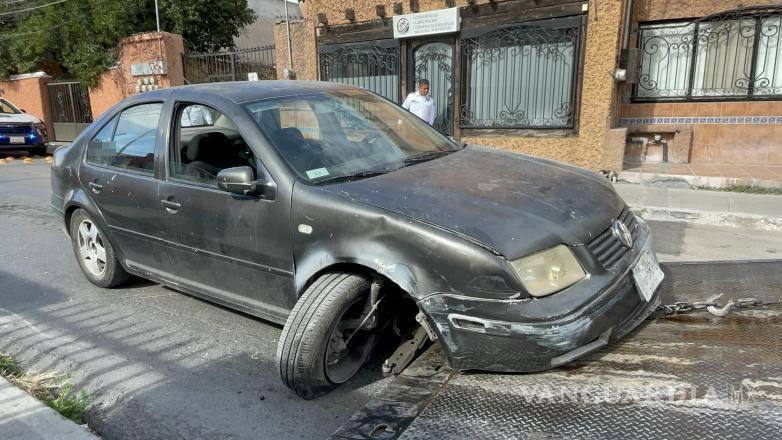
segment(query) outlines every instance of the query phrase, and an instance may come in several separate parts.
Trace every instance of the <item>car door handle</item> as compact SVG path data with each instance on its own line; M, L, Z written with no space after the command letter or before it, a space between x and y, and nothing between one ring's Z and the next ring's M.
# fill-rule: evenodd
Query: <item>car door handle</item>
M177 212L181 207L181 204L170 200L162 199L161 204L165 207L168 212L173 213Z
M97 194L100 193L103 188L103 186L97 183L93 182L89 182L88 185L91 189L93 193Z

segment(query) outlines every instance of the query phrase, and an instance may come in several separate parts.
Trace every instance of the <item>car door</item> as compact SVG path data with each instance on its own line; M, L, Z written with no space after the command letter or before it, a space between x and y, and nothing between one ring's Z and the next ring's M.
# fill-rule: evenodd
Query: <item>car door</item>
M122 110L100 129L87 144L84 160L79 172L80 181L99 209L109 230L108 236L118 246L127 265L143 271L153 268L159 269L167 267L169 260L166 247L162 241L160 224L162 215L159 210L158 182L155 176L155 155L163 102L148 102L133 105Z
M271 197L237 195L218 189L216 177L220 170L240 166L249 166L259 175L269 176L255 151L228 116L215 108L200 104L184 102L176 104L171 119L165 178L160 184L161 212L165 213L163 224L163 235L169 246L173 278L176 282L229 304L277 321L283 320L294 305L295 296L290 294L293 288L293 261L288 228L290 201Z

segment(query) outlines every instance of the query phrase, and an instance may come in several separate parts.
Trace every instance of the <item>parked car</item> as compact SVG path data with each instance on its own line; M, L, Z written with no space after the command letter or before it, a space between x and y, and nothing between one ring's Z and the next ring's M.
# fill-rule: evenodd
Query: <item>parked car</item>
M42 155L46 153L47 132L45 124L38 118L27 114L7 100L0 98L0 151L26 151L32 154Z
M387 372L399 372L427 339L439 339L452 368L500 371L538 371L561 365L613 342L638 325L659 303L658 287L663 276L653 251L649 227L625 205L607 180L594 172L551 161L452 141L400 107L366 90L338 84L298 81L267 81L186 86L143 93L119 103L99 118L71 144L54 152L51 204L60 215L84 275L98 287L117 287L132 273L285 326L277 348L278 365L283 382L305 399L319 396L350 379L363 365L386 332L395 334L399 347L384 364Z

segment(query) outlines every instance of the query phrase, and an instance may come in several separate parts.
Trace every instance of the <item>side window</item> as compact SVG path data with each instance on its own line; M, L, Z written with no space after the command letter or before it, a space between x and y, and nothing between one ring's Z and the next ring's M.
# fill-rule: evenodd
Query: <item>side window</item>
M213 108L198 104L184 104L178 108L174 131L174 139L171 145L169 165L169 173L172 178L187 180L216 187L216 176L223 169L242 166L248 166L255 170L257 169L257 161L252 151L241 135L235 124L226 116Z
M94 164L122 168L145 172L151 174L153 173L155 144L157 129L162 107L162 103L152 103L135 106L127 109L101 129L89 143L87 154L87 162Z

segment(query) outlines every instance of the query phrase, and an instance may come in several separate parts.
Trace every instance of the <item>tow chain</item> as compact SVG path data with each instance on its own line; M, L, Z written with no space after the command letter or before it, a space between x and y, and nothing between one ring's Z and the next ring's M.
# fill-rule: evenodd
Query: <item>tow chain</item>
M754 309L763 308L774 305L782 304L782 302L764 302L754 298L746 298L732 299L721 306L717 300L723 295L721 294L710 298L706 301L700 302L678 302L671 304L658 306L651 318L659 318L677 315L706 311L716 316L722 317L727 315L732 311L738 309Z

